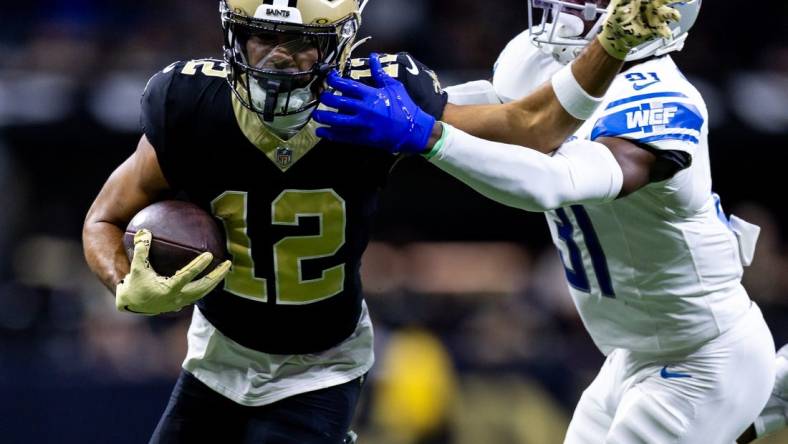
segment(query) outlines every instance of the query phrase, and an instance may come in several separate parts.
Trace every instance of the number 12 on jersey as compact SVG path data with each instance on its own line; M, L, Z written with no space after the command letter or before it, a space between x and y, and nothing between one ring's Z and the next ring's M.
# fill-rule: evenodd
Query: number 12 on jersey
M345 277L345 263L324 270L320 278L308 280L302 279L302 261L334 256L345 243L346 213L345 201L332 189L319 190L284 190L271 204L271 224L299 226L301 216L319 217L320 231L317 235L285 237L272 246L276 303L284 305L301 305L315 303L343 292ZM214 215L222 220L226 231L228 251L232 257L233 265L225 280L225 290L240 297L263 302L268 302L267 280L256 276L248 229L247 213L248 197L246 192L227 191L211 202Z
M565 209L560 208L554 211L559 220L555 221L559 238L565 243L569 254L568 259L559 248L559 254L564 265L567 279L571 286L585 293L591 293L591 287L580 248L573 236L575 229ZM611 298L615 298L612 282L604 252L602 248L589 216L584 207L577 205L570 207L579 228L583 236L585 245L588 250L593 270L603 296Z

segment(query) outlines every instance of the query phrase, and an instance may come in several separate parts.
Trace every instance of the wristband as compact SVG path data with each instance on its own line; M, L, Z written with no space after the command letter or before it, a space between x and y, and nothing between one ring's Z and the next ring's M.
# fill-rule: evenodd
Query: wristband
M440 138L434 145L431 150L422 155L427 159L431 159L440 152L444 145L447 138L450 127L449 125L443 122L439 122L442 126L442 134Z
M573 62L559 71L552 77L551 82L554 92L562 106L568 114L579 120L587 120L592 116L603 101L604 97L596 98L587 93L577 81L572 71Z

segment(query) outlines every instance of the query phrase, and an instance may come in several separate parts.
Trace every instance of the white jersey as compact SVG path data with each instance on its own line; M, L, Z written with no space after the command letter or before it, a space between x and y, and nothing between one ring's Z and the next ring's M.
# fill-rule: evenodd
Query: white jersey
M702 97L681 73L669 56L636 65L617 77L596 114L574 136L592 140L602 137L615 137L633 140L654 150L685 152L692 157L692 164L667 181L651 184L627 197L603 204L577 205L546 213L552 236L564 263L572 296L582 319L598 347L607 355L616 347L641 352L673 351L697 345L716 337L730 328L750 307L750 299L741 284L742 268L738 241L712 192L708 140L708 113ZM512 69L513 63L501 64L509 72L496 71L494 84L502 99L522 97L563 66L527 42L527 32L511 42L501 57L526 60L540 67L540 77L529 85Z

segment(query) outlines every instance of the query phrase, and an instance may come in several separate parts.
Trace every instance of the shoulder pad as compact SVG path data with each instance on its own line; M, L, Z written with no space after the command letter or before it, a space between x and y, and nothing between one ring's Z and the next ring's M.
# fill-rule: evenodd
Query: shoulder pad
M224 62L213 59L199 59L201 60L181 61L173 63L154 75L148 82L141 100L141 123L142 129L156 148L164 147L167 130L172 124L180 119L189 117L207 89L217 87L216 82L225 83L228 71Z
M427 112L437 119L441 118L448 99L448 95L443 90L435 72L406 52L401 52L397 54L380 54L381 66L388 75L398 80L404 85L414 102ZM344 76L374 87L368 58L356 58L349 61Z
M406 52L401 52L397 54L380 54L380 59L383 70L390 76L399 80L404 83L408 82L410 77L418 78L422 77L432 83L433 88L438 92L442 90L439 79L433 70L417 60L410 54ZM346 77L366 83L371 84L371 75L368 58L354 58L349 61L348 66L344 74Z
M347 67L342 76L368 84L371 84L371 72L369 66L369 58L353 58L348 62ZM399 78L400 72L400 67L397 61L397 55L389 54L379 54L382 68L388 75L394 78Z
M217 79L215 78L226 79L229 71L225 63L222 61L214 59L198 59L200 60L180 61L174 62L152 76L145 87L144 98L156 101L158 97L162 95L166 96L168 91L175 79L187 78L194 78L194 80Z
M199 59L182 62L178 62L164 69L172 69L177 75L205 77L226 79L229 73L229 69L226 63L222 60L206 58L208 59Z

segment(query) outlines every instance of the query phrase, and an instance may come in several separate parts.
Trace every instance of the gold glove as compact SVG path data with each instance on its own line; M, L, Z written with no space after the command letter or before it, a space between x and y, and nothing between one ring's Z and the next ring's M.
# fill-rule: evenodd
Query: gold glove
M598 39L607 52L613 57L624 60L632 49L642 44L658 38L671 39L673 35L669 25L671 21L678 21L682 18L680 12L667 4L684 3L689 0L613 0L608 9L609 13Z
M147 315L156 315L161 313L177 311L209 294L225 277L230 270L231 262L227 260L201 279L194 281L195 277L201 273L213 260L213 256L210 252L203 253L187 265L179 270L171 277L160 276L152 268L149 261L149 254L152 237L151 232L143 229L136 233L134 239L134 253L129 274L116 286L116 306L118 310Z

